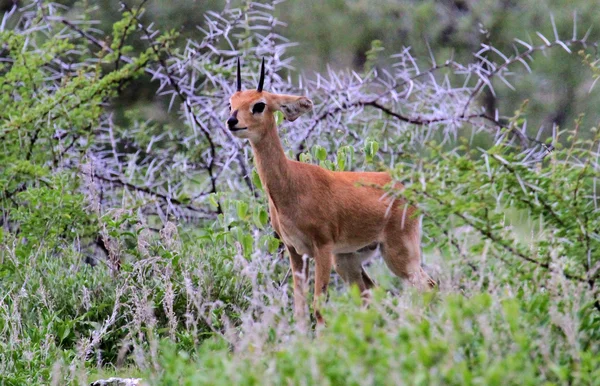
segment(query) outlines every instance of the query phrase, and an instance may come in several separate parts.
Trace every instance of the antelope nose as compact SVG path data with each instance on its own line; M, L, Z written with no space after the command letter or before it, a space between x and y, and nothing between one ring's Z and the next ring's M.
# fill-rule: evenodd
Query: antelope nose
M235 125L239 122L237 118L232 116L230 117L229 117L227 121L227 125L231 128L235 127Z

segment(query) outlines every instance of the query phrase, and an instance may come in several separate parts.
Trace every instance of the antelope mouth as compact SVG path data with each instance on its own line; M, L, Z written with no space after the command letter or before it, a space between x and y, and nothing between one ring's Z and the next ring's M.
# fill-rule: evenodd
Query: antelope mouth
M232 132L235 132L240 131L247 130L247 127L243 128L230 128L228 129Z

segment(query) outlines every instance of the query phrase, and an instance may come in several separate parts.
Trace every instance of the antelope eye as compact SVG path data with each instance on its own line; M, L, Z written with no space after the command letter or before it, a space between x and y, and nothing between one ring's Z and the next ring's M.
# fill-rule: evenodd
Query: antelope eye
M252 111L253 115L255 113L262 113L264 110L266 106L266 104L262 102L261 102L254 104Z

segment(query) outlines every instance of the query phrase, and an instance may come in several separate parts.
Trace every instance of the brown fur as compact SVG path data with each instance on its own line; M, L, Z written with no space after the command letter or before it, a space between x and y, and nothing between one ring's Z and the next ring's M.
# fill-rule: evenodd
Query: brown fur
M415 209L398 200L393 201L385 195L384 187L392 182L390 174L380 172L333 172L320 167L287 159L278 136L273 112L281 110L288 120L295 120L299 115L312 109L312 102L306 97L274 94L251 90L236 92L230 99L232 116L238 119L232 131L235 136L250 140L260 178L268 196L271 222L289 252L291 265L294 275L294 299L296 317L305 319L306 305L305 296L308 277L308 267L302 256L307 255L315 259L316 269L315 273L314 310L318 324L324 323L319 308L319 298L326 293L332 266L347 284L357 284L364 298L368 300L368 291L374 284L361 265L375 250L377 245L381 245L382 254L389 269L398 276L408 279L411 284L423 289L436 285L421 267L420 234L420 220L414 216ZM253 105L260 102L267 103L263 113L252 113ZM237 128L248 128L240 131L233 131ZM396 188L401 189L402 185L398 184Z

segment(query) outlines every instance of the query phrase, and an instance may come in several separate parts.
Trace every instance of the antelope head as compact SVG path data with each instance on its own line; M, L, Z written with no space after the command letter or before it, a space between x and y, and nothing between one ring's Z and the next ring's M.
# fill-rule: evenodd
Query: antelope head
M268 131L275 128L275 124L274 111L282 111L286 120L293 121L303 114L312 110L313 105L311 100L303 96L295 96L270 93L263 90L265 74L265 63L263 58L258 86L256 90L242 90L240 65L240 61L238 57L237 66L237 90L230 98L230 115L227 121L227 126L234 136L247 139L255 143L261 140Z

